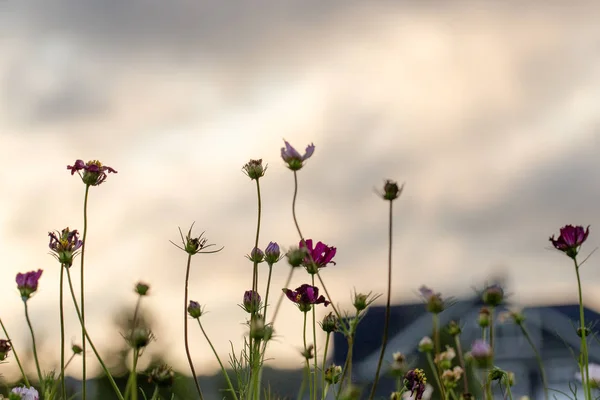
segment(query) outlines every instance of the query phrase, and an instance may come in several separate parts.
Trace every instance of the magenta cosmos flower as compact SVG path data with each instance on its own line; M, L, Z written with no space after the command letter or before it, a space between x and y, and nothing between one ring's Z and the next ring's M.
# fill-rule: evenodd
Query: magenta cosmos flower
M82 160L76 160L73 166L66 166L71 172L71 176L76 172L79 174L83 182L89 186L97 186L104 182L107 177L107 173L117 173L117 171L110 167L103 165L99 160L91 160L86 163Z
M17 287L20 293L23 300L24 301L30 298L33 293L37 291L38 285L39 280L43 272L40 268L38 271L31 271L24 274L20 273L17 274L16 279Z
M283 291L290 300L298 305L299 309L304 312L307 312L311 310L313 304L323 304L327 307L330 303L323 295L319 296L319 290L317 287L306 284L304 284L294 290L294 291L284 288Z
M586 240L589 234L589 226L585 229L581 226L567 225L560 229L560 236L555 240L553 234L549 239L555 248L563 252L572 258L575 258L579 250L579 248Z
M305 258L303 264L309 273L314 274L318 272L318 269L326 267L328 263L336 264L332 260L338 250L334 247L330 247L320 241L313 247L313 242L311 238L304 241L300 241L299 246L301 250L305 248L310 256ZM304 244L305 241L306 247Z
M281 156L285 163L287 163L289 169L296 171L302 168L304 161L311 157L314 152L315 147L312 143L308 145L303 156L293 147L286 141L284 139L285 147L281 148Z
M83 241L79 239L79 234L77 230L70 231L68 227L59 232L57 231L53 232L49 232L49 247L53 253L51 253L60 263L68 267L72 266L73 258L77 255L77 251L83 246Z

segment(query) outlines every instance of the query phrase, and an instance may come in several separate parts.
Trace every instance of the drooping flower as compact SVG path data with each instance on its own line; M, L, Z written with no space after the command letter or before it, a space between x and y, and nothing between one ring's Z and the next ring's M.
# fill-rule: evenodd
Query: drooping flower
M22 400L39 400L39 394L37 390L33 387L16 387L11 390L11 393L19 394L20 395Z
M265 250L265 256L264 260L270 265L272 265L278 262L281 258L279 245L275 242L269 242Z
M72 176L76 171L87 186L97 186L104 182L107 177L107 173L117 173L117 171L110 167L103 165L99 160L92 160L85 163L83 160L77 159L73 166L67 166L67 169L71 171Z
M260 310L261 298L260 294L258 292L251 290L247 290L249 291L245 291L243 298L243 309L251 314L256 313Z
M436 293L431 289L423 285L419 290L420 293L426 303L426 307L427 311L432 313L437 314L441 312L445 309L445 304L441 297L441 293Z
M21 295L21 298L25 301L29 299L33 293L37 292L38 284L39 280L43 272L40 268L38 271L31 271L24 274L20 273L17 274L16 279L17 287Z
M313 239L308 239L304 241L300 241L299 248L308 250L309 256L304 258L303 264L309 273L314 274L318 272L318 269L326 267L328 263L336 264L332 260L338 250L334 247L330 247L320 241L313 247Z
M304 284L294 290L294 291L284 288L283 291L290 300L298 305L299 309L304 312L307 312L311 310L313 304L323 304L327 307L330 303L323 295L319 296L319 290L317 287L306 284Z
M83 241L79 239L79 234L77 230L70 231L68 227L59 232L57 231L53 232L49 232L49 247L52 251L51 255L55 257L61 264L67 267L71 267L74 257L78 255L78 250L83 246Z
M262 165L262 159L254 160L251 159L249 162L244 165L242 169L247 176L252 180L257 180L265 174L267 167Z
M309 145L307 147L304 155L302 155L293 147L286 141L284 139L285 147L281 148L281 156L284 161L292 171L300 170L303 166L304 161L311 157L314 151L315 147L312 143Z
M560 234L558 239L554 239L554 234L549 239L557 250L561 251L571 258L575 258L578 253L580 247L586 240L589 234L589 226L584 230L583 226L577 226L567 225L560 229Z
M408 391L409 389L412 396L413 395L416 400L422 399L425 390L426 380L425 374L423 370L416 368L417 369L412 369L407 372L404 379L404 385Z

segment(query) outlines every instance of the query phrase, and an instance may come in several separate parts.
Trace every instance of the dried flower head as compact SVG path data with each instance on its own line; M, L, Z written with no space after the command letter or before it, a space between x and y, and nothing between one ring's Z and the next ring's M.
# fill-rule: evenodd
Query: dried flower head
M319 296L319 290L317 287L306 284L304 284L294 290L294 291L286 288L282 289L288 298L290 300L298 305L299 309L303 312L307 312L311 310L313 304L323 304L327 307L330 303L323 295Z
M281 148L281 156L284 161L288 166L289 170L295 171L299 170L303 167L304 161L311 157L314 152L315 147L312 143L309 145L307 147L304 155L302 155L293 147L286 141L284 139L285 147Z
M152 369L148 375L148 382L153 383L160 387L168 387L172 386L174 379L175 374L170 366L166 364L162 364L157 366Z
M22 273L17 273L16 279L17 287L21 295L22 301L27 301L31 296L31 295L37 291L38 287L39 280L43 272L40 268L38 271L31 271L24 274Z
M252 180L257 180L262 177L265 173L267 169L266 164L263 168L262 159L254 160L251 159L249 162L244 165L242 169L245 174Z
M128 343L132 348L139 349L146 347L151 341L155 340L155 336L149 328L145 327L136 327L130 331L126 338Z
M195 223L192 223L187 235L184 237L180 227L179 230L181 236L182 246L180 246L171 241L170 242L177 247L191 255L200 254L198 253L208 254L215 253L221 251L223 247L218 250L208 251L204 251L208 248L214 246L214 244L207 244L207 239L203 237L204 232L196 237L192 237L191 232L193 227Z
M568 256L574 259L577 255L580 247L585 241L589 234L589 226L585 229L581 226L567 225L560 229L560 234L558 239L554 239L554 234L549 239L556 249L563 252Z
M10 341L4 339L0 339L0 361L4 361L7 358L8 354L12 348L11 347Z
M72 176L76 171L87 186L97 186L104 182L107 177L107 173L117 173L117 171L110 167L103 165L99 160L91 160L86 163L82 160L76 160L73 166L67 166L67 169L71 171Z
M61 264L67 267L71 267L74 257L78 254L78 250L82 247L83 241L79 239L79 234L77 230L70 231L68 227L59 232L57 231L53 232L49 232L49 247L52 252L50 254L56 258Z
M425 390L426 380L425 372L421 369L416 368L408 371L404 379L404 385L408 391L409 389L412 396L413 394L416 400L422 399Z

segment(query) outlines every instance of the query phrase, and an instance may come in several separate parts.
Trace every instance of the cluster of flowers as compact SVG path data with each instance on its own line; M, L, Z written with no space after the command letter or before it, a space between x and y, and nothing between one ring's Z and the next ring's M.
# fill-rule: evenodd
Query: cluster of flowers
M192 235L193 223L185 237L180 228L181 245L171 242L187 255L183 302L185 347L191 373L196 378L188 341L188 318L196 321L221 367L229 395L235 400L259 400L263 394L262 373L267 346L275 333L275 321L283 299L287 299L296 305L302 316L304 345L301 354L305 362L305 373L299 396L303 397L307 387L310 400L326 399L331 389L336 400L360 399L364 388L352 381L353 348L357 329L369 306L381 295L354 293L353 312L342 312L331 299L320 271L335 263L336 247L303 237L295 212L295 196L291 207L299 239L298 245L283 253L278 243L271 241L262 251L259 246L261 206L260 181L267 169L260 160L250 160L243 168L243 172L256 183L259 209L256 236L253 248L246 257L253 264L252 287L243 294L240 306L248 315L248 332L239 356L234 351L230 356L230 364L237 378L235 387L201 323L205 308L197 301L189 299L188 287L192 256L220 252L222 248L213 250L202 232L199 236ZM3 324L0 320L6 339L0 339L0 361L4 361L11 351L21 371L24 385L12 389L7 399L44 400L68 399L65 383L65 372L75 355L82 356L83 382L81 396L86 400L86 349L89 345L102 367L118 399L138 400L137 363L145 349L154 339L154 333L139 321L138 315L142 298L150 294L150 285L140 282L133 288L138 297L131 328L122 335L132 350L132 366L125 391L120 390L86 330L85 317L84 263L87 227L87 202L89 189L105 182L109 173L118 172L96 160L86 162L78 159L68 170L80 177L85 186L84 227L82 239L78 231L67 228L49 233L49 249L60 266L60 319L64 322L63 298L64 276L82 329L82 346L73 345L71 358L65 363L64 323L61 323L61 368L58 378L52 373L43 374L39 363L33 326L28 311L29 301L37 291L43 273L42 269L18 274L16 278L17 287L24 305L25 317L31 333L37 375L37 388L30 383ZM514 374L494 366L494 322L497 317L504 321L510 319L528 336L524 314L514 311L495 316L505 297L503 288L492 284L481 292L484 305L479 314L478 323L482 331L482 338L473 342L469 352L463 353L460 337L462 329L457 321L451 321L445 329L454 340L454 345L441 348L439 315L452 303L425 285L419 289L426 309L432 315L433 339L425 336L419 343L419 351L425 355L440 397L445 400L493 399L492 382L498 381L512 400L511 388L514 384ZM424 369L411 367L403 354L394 352L388 371L396 380L396 388L390 395L391 400L430 398L435 388L429 384ZM559 238L549 238L554 247L574 260L581 295L578 254L589 233L589 228L568 225L561 229ZM578 333L581 338L580 377L584 387L585 400L592 400L591 391L600 381L590 377L596 366L589 366L586 343L590 333L583 319L583 304L581 304L581 323ZM163 364L153 366L143 373L156 388L149 399L156 400L174 383L175 375L171 367ZM369 400L374 399L386 350L390 315L391 263L391 237L390 233L386 317L379 360L370 389ZM298 189L297 174L316 149L311 143L302 155L286 141L281 153L282 160L294 174L295 195ZM269 299L273 266L284 258L290 266L287 282L279 293L279 298L269 319ZM348 343L347 359L343 366L328 363L327 359L330 336L335 333L343 334ZM392 203L401 195L403 187L388 179L379 195L390 205L390 232L392 227ZM76 296L70 269L77 256L80 260L80 298ZM294 289L288 287L295 270L305 269L308 282ZM269 265L266 289L262 296L258 289L260 263ZM470 365L482 371L481 385L469 386L467 370ZM316 336L317 325L327 334L320 364ZM316 323L316 305L331 306L332 311ZM199 400L204 398L199 381L194 379ZM548 390L542 363L540 367L547 400ZM308 341L310 330L309 313L312 320L312 344ZM472 393L479 387L481 395Z

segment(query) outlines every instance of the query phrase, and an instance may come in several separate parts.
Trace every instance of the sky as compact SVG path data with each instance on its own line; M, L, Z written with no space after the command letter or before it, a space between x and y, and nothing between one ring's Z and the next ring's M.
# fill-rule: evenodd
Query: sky
M387 204L375 193L387 178L406 184L402 197L394 204L393 303L418 302L417 289L424 283L447 296L468 296L495 276L504 276L511 301L522 305L577 302L575 271L567 258L549 249L548 238L566 224L592 225L584 255L598 246L600 179L600 24L600 5L590 0L564 5L559 2L427 1L262 1L256 2L162 1L4 2L0 9L0 185L0 251L2 258L1 315L18 349L29 345L28 333L14 279L16 272L44 269L39 291L29 303L34 326L41 334L42 367L55 368L58 361L59 322L58 318L59 266L48 254L48 230L83 229L83 183L65 169L77 159L99 159L119 172L90 190L88 242L86 250L86 306L90 335L105 352L123 340L113 327L114 314L136 302L132 288L139 279L150 284L151 294L141 306L153 315L156 339L147 352L162 352L178 370L187 371L183 346L183 295L186 255L169 243L195 221L194 231L225 250L217 254L193 257L189 295L207 308L202 322L221 356L227 360L230 339L238 350L242 343L244 314L237 305L251 285L251 263L244 257L253 247L257 215L256 187L240 170L249 159L262 158L269 168L261 183L263 214L259 247L276 240L285 250L298 242L291 211L293 176L279 157L284 138L300 149L313 142L317 150L299 173L298 219L306 236L337 247L336 264L322 272L332 300L349 310L352 291L385 293L387 260ZM286 301L269 352L272 367L301 367L302 315ZM218 366L197 326L190 324L193 358L199 373L214 373ZM593 255L582 270L585 304L600 310L598 255ZM72 305L66 308L67 341L79 342L79 327ZM290 269L283 261L274 267L272 299L277 296ZM297 272L291 286L309 282L307 274ZM2 366L5 376L17 376L13 363ZM78 377L79 363L68 372ZM80 279L77 262L72 275ZM100 370L90 354L92 369Z

